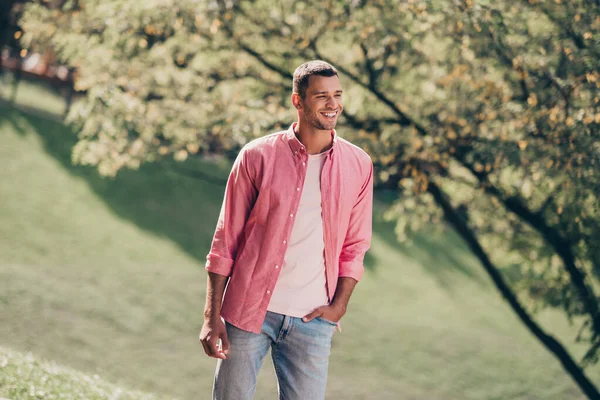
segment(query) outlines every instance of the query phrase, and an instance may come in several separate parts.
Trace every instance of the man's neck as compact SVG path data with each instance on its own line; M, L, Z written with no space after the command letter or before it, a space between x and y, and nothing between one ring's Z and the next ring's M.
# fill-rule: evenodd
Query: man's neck
M298 139L306 148L308 154L320 154L332 148L333 138L331 134L331 130L318 130L299 120L295 127L295 134Z

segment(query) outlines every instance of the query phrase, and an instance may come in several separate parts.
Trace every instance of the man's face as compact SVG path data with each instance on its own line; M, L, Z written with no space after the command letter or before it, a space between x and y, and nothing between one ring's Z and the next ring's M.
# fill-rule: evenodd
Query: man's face
M299 108L299 116L305 120L309 125L318 130L330 130L335 128L337 120L343 109L342 100L342 91L340 82L338 76L327 77L316 75L312 75L309 80L304 100L298 96Z

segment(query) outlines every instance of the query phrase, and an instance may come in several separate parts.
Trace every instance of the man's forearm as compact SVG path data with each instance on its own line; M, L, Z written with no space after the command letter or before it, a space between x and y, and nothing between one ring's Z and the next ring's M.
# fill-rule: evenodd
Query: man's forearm
M331 306L337 308L341 310L345 313L347 308L348 303L352 293L358 281L353 278L347 277L338 278L337 286Z
M229 277L211 272L208 272L207 287L206 300L204 314L205 319L210 319L220 317L223 296Z

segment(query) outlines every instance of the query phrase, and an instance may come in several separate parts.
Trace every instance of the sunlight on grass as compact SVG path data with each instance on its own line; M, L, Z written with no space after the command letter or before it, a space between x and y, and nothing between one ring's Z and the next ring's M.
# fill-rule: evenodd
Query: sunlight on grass
M40 361L30 354L23 354L0 347L0 396L6 396L12 400L58 398L66 400L97 399L144 400L159 400L154 395L131 391L109 384L96 375L89 376L59 365L54 362Z
M66 105L65 98L52 89L49 85L42 82L34 82L23 78L19 83L17 88L15 100L16 105L38 110L52 115L61 116L64 114ZM14 92L14 75L6 72L0 76L0 99L7 101L12 101Z

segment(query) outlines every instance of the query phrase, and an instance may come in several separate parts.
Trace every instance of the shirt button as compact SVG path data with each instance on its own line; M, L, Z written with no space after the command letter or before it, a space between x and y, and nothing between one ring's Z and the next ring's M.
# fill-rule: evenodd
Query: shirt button
M294 215L292 214L290 214L290 216L292 219Z
M283 244L286 244L288 242L285 240L284 239Z
M276 264L275 269L279 269L279 265L277 265Z
M269 290L267 290L267 294L270 294L272 292Z
M295 190L300 191L300 188L299 187Z
M302 162L302 165L305 166L307 164L304 162Z

